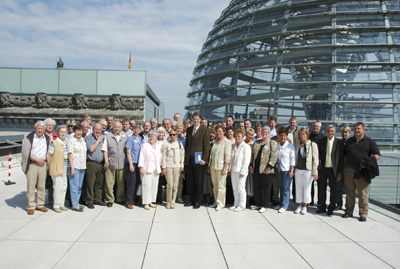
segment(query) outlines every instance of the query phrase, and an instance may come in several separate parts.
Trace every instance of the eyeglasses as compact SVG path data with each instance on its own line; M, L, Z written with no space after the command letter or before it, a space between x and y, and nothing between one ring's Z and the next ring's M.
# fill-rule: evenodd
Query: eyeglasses
M176 134L169 134L169 136L176 136Z

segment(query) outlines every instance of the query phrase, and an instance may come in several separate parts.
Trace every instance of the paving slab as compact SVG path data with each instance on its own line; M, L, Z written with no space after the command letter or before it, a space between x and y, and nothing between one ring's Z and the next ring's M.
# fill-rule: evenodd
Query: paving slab
M92 222L79 238L79 242L116 243L127 243L146 244L148 240L151 226L147 223L123 222L117 222Z
M221 269L228 269L220 247L218 243L214 243L212 244L149 244L147 248L146 254L143 266L144 269L163 269L167 268L182 269L202 269L206 268Z
M230 224L221 223L217 224L214 224L214 226L218 239L221 244L245 244L286 243L286 241L271 224L267 223L260 224L246 223L248 224L238 223L232 223Z
M77 240L92 222L88 221L66 220L40 220L36 219L23 227L11 235L8 239L21 240L44 241L52 241L73 242Z
M279 232L287 241L291 243L302 242L342 242L351 241L347 237L333 228L329 226L324 223L311 223L281 223L278 225L273 225Z
M283 244L221 244L222 249L226 259L226 261L230 269L257 268L261 269L270 268L285 268L289 269L298 268L311 268L309 264L296 252L290 244L287 243Z
M388 264L383 261L354 242L349 242L317 243L311 242L313 243L293 243L292 245L301 256L314 268L319 268L323 269L330 268L369 268L373 269L380 268L392 268Z
M38 268L42 269L53 268L57 263L70 248L74 242L28 241L26 240L5 240L0 243L0 268L8 269L9 268L27 269Z
M395 241L400 241L400 232L397 231L390 228L385 225L378 222L373 222L369 221L365 222L360 222L356 220L355 222L351 223L346 223L334 222L330 223L331 226L345 235L352 240L357 242L370 241L384 241L388 242Z
M98 243L76 242L61 260L57 264L54 268L57 269L85 268L86 269L111 268L122 268L137 269L141 268L146 246L146 244L133 244L111 243Z
M196 244L213 244L218 243L211 223L206 224L182 223L154 223L152 227L149 243L152 244L183 244L187 243Z

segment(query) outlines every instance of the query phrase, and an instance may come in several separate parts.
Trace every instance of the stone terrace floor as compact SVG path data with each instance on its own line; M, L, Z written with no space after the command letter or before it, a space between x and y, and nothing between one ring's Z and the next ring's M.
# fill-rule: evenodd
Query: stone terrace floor
M87 209L82 213L70 211L59 214L51 210L46 213L36 212L32 217L26 214L26 180L18 164L12 170L12 180L18 184L9 186L0 183L0 268L164 268L326 268L400 268L400 216L371 204L369 217L366 223L360 223L357 218L345 219L339 218L343 211L337 212L331 217L315 214L316 208L309 209L310 213L304 216L292 214L296 206L293 202L286 213L280 214L270 208L264 215L251 210L235 213L226 209L218 212L206 207L194 210L177 203L176 210L168 210L163 206L147 211L139 207L129 210L119 205L109 208L97 206L94 210ZM0 169L0 180L6 180L8 171Z

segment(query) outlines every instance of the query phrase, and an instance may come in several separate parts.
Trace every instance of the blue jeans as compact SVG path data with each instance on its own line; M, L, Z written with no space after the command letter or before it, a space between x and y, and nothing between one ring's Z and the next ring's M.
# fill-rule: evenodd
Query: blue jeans
M280 173L279 171L278 179L280 191L280 201L281 207L285 208L286 209L288 208L290 199L290 189L291 183L293 178L289 178L288 173L289 175L289 171L281 171Z
M79 207L79 201L81 194L82 186L85 173L85 169L75 169L75 176L71 176L71 169L69 166L68 171L69 181L70 191L70 195L73 209Z

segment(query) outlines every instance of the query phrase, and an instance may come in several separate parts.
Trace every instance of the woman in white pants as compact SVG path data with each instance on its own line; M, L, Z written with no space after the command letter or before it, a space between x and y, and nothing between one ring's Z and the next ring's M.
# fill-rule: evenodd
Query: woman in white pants
M298 131L299 141L295 146L296 150L295 180L296 188L296 202L300 206L293 212L297 214L300 213L303 215L307 213L307 206L311 201L311 188L313 181L318 179L318 165L319 161L318 148L317 144L309 140L309 133L306 128L302 128Z
M235 138L235 142L232 146L231 163L230 173L231 175L232 185L234 193L234 206L230 207L229 209L235 212L243 211L246 207L246 190L245 186L250 162L251 154L251 147L243 141L245 135L243 129L237 129L234 134Z
M57 128L58 137L53 141L49 147L47 160L49 169L49 175L51 176L53 183L53 198L54 202L53 207L54 211L58 213L69 210L64 206L65 199L68 183L67 173L68 165L68 153L67 142L66 138L68 131L67 126L62 125Z
M149 143L144 143L141 147L138 166L140 168L140 172L142 184L142 202L146 210L148 210L152 207L155 208L156 206L151 201L156 201L158 185L159 175L161 172L161 146L156 143L157 132L151 131L148 135L149 139Z
M162 172L166 179L167 183L167 187L166 194L167 202L166 209L174 209L180 175L184 170L184 159L185 153L183 145L178 141L176 140L177 136L177 132L173 129L170 129L169 136L170 140L162 145Z

